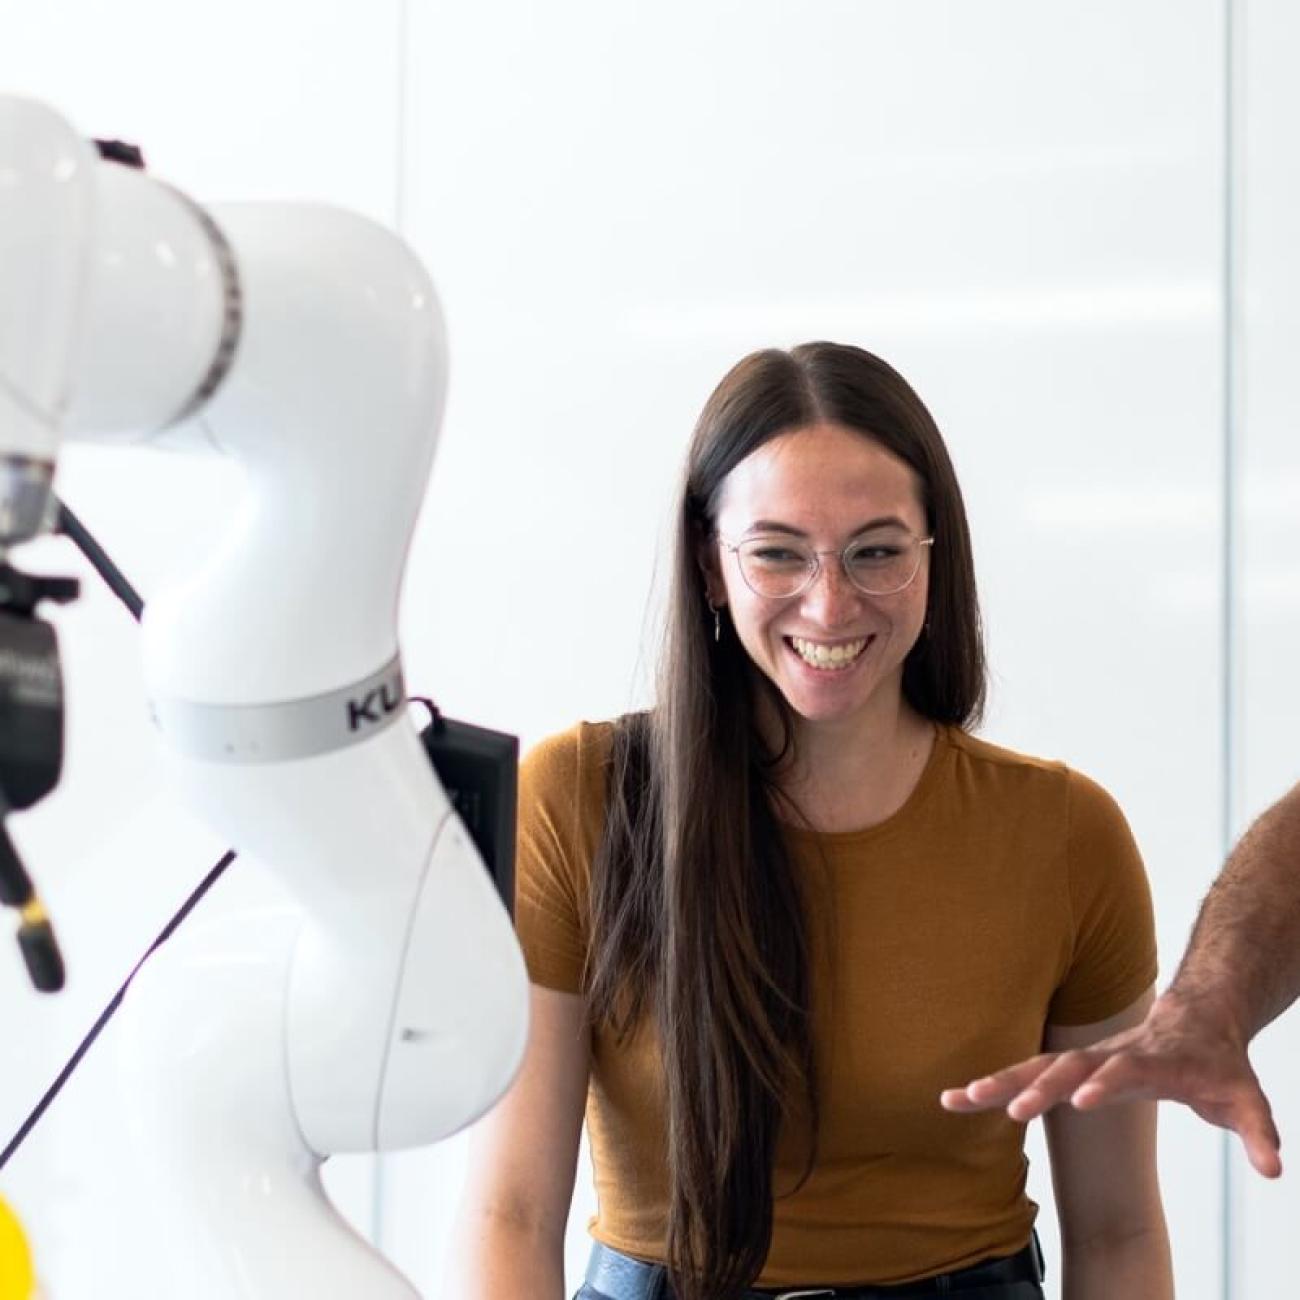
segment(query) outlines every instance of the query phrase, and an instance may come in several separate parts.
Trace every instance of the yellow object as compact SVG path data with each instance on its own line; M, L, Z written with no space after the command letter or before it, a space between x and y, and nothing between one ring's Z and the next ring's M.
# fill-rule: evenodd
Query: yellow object
M25 925L37 925L48 921L49 917L40 899L34 896L20 908L21 919Z
M0 1300L32 1300L35 1292L35 1276L30 1252L25 1236L17 1219L4 1200L0 1197Z

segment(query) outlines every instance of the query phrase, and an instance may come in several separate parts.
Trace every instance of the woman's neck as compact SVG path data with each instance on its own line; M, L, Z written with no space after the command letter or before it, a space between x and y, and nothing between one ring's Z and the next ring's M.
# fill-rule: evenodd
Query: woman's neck
M788 770L780 778L781 787L813 829L829 832L863 829L884 822L904 805L919 781L933 748L936 727L905 703L900 696L888 707L874 711L874 716L836 722L815 722L794 718L794 754Z

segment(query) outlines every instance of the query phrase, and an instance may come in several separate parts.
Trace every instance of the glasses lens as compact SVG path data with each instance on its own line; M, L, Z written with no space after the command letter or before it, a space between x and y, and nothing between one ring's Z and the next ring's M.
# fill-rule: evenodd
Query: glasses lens
M844 565L850 580L865 594L883 595L894 593L909 585L918 571L920 560L920 544L918 539L900 530L864 536L854 541L844 552Z
M815 553L797 542L786 539L758 538L744 543L736 550L743 578L749 587L757 594L772 598L788 597L798 593L807 583L817 564Z

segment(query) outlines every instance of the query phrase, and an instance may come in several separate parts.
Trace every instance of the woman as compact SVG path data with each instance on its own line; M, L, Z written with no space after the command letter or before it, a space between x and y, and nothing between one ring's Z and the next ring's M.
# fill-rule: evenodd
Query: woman
M744 358L709 399L690 446L679 520L669 622L654 710L552 737L528 757L521 780L517 923L533 981L533 1029L521 1078L481 1131L463 1214L458 1295L483 1300L563 1300L563 1239L585 1106L600 1207L583 1300L730 1300L751 1295L1040 1297L1020 1127L999 1113L966 1117L941 1110L940 1089L1033 1051L1080 1045L1142 1020L1156 971L1146 878L1123 817L1103 790L1062 766L1003 751L969 736L984 699L984 662L967 524L953 468L931 416L903 378L858 348L818 343ZM1173 1292L1155 1168L1154 1107L1140 1104L1096 1115L1054 1114L1046 1121L1063 1238L1066 1300L1162 1300Z

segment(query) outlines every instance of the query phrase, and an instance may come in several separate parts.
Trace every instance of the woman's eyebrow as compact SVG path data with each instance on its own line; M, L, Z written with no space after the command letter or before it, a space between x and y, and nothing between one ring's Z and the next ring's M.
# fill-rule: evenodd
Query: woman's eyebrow
M746 531L746 535L757 534L779 533L806 539L810 536L806 531L787 523L774 520L761 519L754 522ZM892 526L909 530L909 525L902 519L894 515L875 518L865 522L850 531L849 536L854 537L862 533L879 528Z

